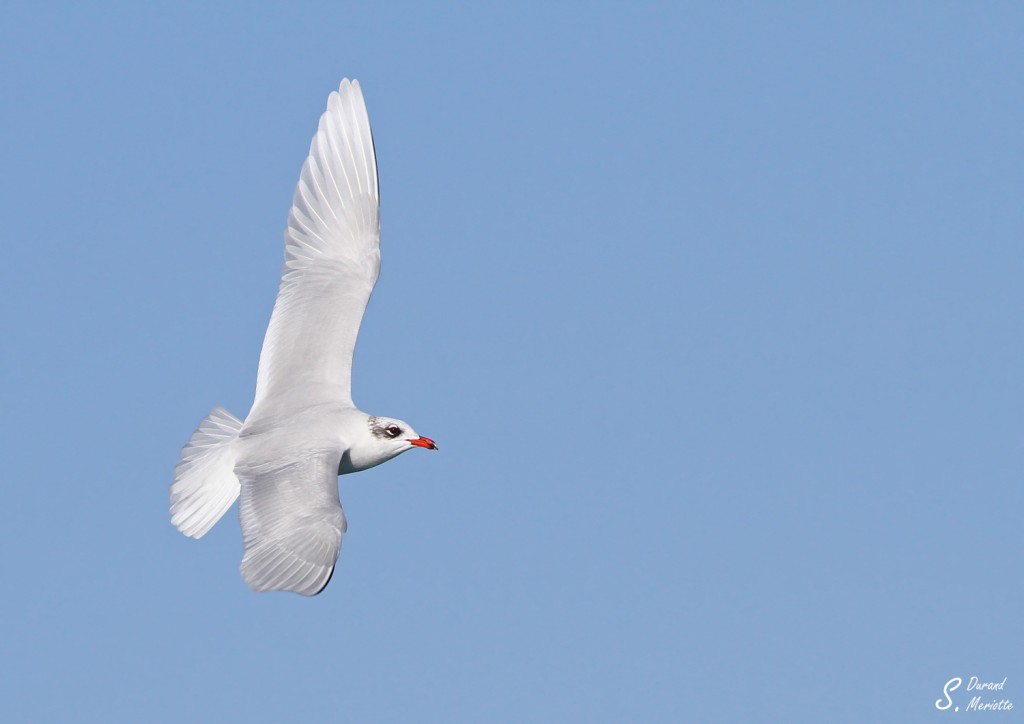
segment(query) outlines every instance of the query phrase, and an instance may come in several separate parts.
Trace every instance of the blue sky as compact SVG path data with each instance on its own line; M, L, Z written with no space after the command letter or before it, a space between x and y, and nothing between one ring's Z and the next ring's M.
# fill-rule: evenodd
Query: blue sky
M1 718L8 721L705 721L930 721L948 679L1007 680L1002 695L1024 708L1021 571L1024 170L1024 11L1015 3L396 4L7 3L0 12L0 211L4 220L2 400L6 498L0 540L6 553ZM340 481L349 526L335 579L319 598L250 593L237 574L242 544L234 510L201 542L185 539L168 524L167 489L180 446L214 404L244 416L252 399L258 353L275 295L290 197L326 97L345 75L361 80L375 134L382 196L383 268L357 348L353 395L365 411L404 418L441 446Z

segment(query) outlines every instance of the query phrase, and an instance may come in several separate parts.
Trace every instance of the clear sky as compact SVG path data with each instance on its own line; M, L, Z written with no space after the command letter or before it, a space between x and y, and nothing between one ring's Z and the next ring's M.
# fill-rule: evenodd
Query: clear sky
M1002 695L1024 710L1023 520L1024 10L1019 3L341 3L7 3L0 10L0 176L4 493L0 720L24 722L318 721L405 722L933 721L945 682L964 677L953 701L964 710L968 677L1006 682ZM382 191L383 269L357 348L354 397L365 411L404 418L441 445L340 481L349 527L334 580L320 597L250 593L237 573L243 546L234 509L203 541L187 540L169 525L166 492L181 445L214 404L244 416L252 399L258 354L277 288L290 196L328 94L346 76L360 79L374 128Z

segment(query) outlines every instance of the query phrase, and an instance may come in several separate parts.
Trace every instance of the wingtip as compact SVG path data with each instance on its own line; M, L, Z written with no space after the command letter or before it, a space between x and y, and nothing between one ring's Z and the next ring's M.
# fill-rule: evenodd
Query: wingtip
M308 595L315 596L321 593L327 586L330 582L333 576L336 566L332 565L329 571L326 579L322 586Z
M282 585L277 582L266 581L249 573L244 560L240 570L242 579L250 590L257 593L276 592L286 592L298 594L307 597L315 597L324 591L332 579L337 566L330 566L327 573L326 580L318 587L307 585Z

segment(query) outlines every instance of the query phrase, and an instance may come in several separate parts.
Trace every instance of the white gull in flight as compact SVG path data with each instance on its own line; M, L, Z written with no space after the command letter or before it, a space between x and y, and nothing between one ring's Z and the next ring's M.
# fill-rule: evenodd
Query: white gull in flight
M331 578L347 526L339 498L337 475L369 469L415 447L436 450L436 444L399 419L369 415L356 408L351 398L351 372L354 349L363 314L379 273L379 192L375 154L367 112L358 82L345 79L330 96L296 188L285 234L285 259L278 294L261 352L253 405L244 422L218 406L203 420L182 451L169 493L172 525L189 537L199 538L206 534L238 497L245 551L240 574L254 591L282 590L312 596L322 591Z

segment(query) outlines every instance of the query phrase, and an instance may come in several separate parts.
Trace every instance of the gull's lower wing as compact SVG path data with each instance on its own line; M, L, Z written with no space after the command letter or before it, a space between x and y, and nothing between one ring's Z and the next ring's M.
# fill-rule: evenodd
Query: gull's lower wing
M332 575L347 524L339 499L337 481L341 450L305 450L293 456L290 462L244 462L235 467L241 486L239 511L245 549L241 572L248 586L255 591L290 591L309 596L316 595L326 586Z
M379 194L375 155L368 117L358 82L344 80L338 91L331 93L297 185L285 235L285 260L277 298L261 352L253 411L259 415L282 413L310 404L332 400L351 404L351 362L363 314L379 273Z

